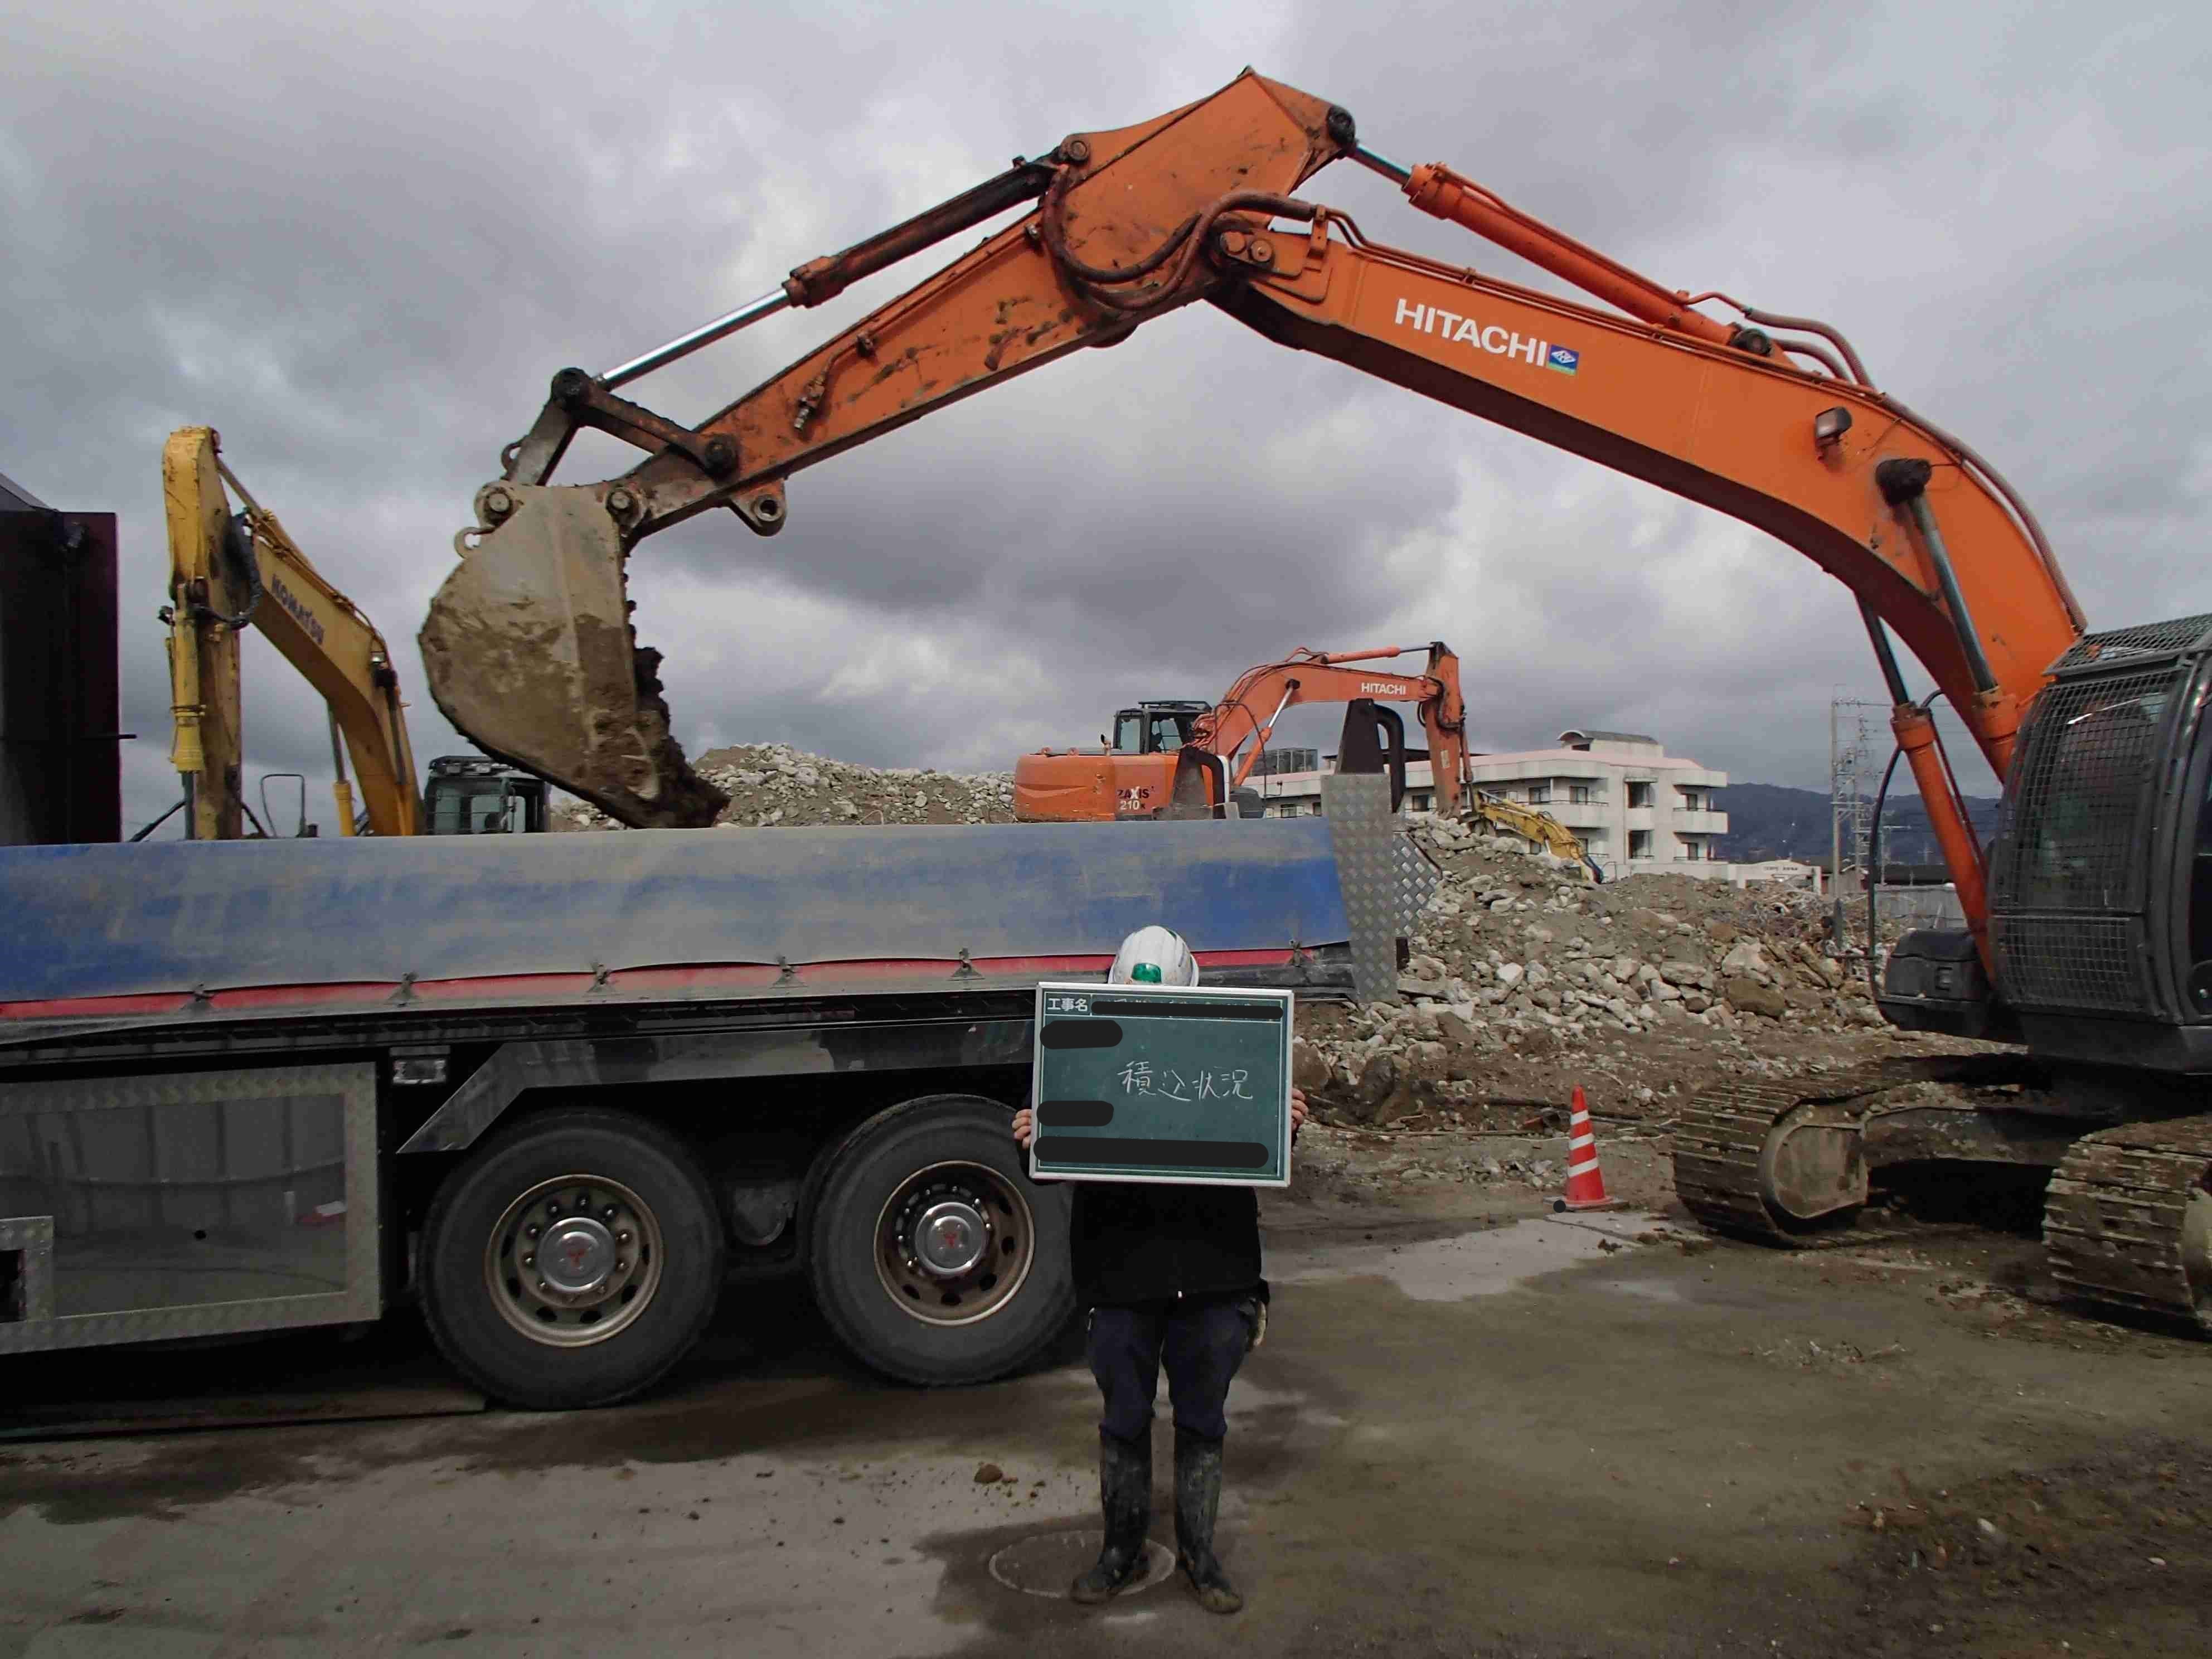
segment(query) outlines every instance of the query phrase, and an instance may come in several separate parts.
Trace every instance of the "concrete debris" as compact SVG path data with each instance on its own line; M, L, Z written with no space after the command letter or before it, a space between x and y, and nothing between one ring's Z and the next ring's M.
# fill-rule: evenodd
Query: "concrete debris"
M1864 960L1838 960L1826 946L1826 906L1811 892L1767 884L1744 888L1679 875L1638 875L1597 887L1575 881L1514 838L1429 820L1412 830L1445 872L1399 975L1400 1001L1340 1010L1316 1003L1301 1006L1299 1075L1322 1121L1359 1130L1401 1127L1415 1121L1501 1133L1521 1127L1532 1109L1560 1108L1580 1083L1601 1120L1667 1123L1688 1096L1723 1075L1779 1077L1859 1063L1869 1041L1890 1042L1868 989ZM1966 1046L1899 1033L1914 1045L1954 1048Z
M726 747L708 751L696 761L695 771L732 798L716 822L720 827L741 829L848 824L975 824L1013 822L1012 776L1007 773L954 774L927 769L869 768L807 754L781 744ZM623 826L580 802L570 802L552 814L556 830L615 830Z

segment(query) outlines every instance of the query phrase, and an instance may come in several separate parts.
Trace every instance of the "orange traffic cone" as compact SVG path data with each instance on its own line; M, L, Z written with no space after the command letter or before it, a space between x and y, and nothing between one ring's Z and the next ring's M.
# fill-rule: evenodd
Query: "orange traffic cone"
M1607 1196L1583 1089L1577 1085L1572 1092L1565 1196L1554 1201L1555 1212L1615 1208L1614 1201Z

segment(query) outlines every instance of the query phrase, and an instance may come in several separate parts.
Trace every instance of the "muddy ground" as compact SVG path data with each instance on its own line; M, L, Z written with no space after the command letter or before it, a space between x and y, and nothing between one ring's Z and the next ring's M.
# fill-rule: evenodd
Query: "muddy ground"
M667 1386L631 1407L563 1416L472 1411L404 1321L353 1346L311 1336L172 1358L19 1363L1 1419L21 1423L103 1391L365 1401L445 1417L24 1442L0 1446L0 1656L388 1654L428 1649L498 1654L986 1655L1164 1652L1311 1655L2200 1655L2212 1650L2212 1348L2179 1334L2099 1322L2058 1302L2040 1265L2030 1193L1912 1191L1847 1249L1784 1255L1704 1238L1669 1206L1662 1128L1606 1126L1607 1178L1640 1212L1552 1217L1557 1136L1317 1128L1296 1192L1267 1206L1275 1319L1234 1389L1223 1554L1250 1599L1239 1618L1212 1619L1169 1583L1086 1611L1052 1595L1092 1521L1095 1391L1072 1342L1018 1379L935 1393L884 1384L842 1357L793 1286L732 1287L710 1340Z

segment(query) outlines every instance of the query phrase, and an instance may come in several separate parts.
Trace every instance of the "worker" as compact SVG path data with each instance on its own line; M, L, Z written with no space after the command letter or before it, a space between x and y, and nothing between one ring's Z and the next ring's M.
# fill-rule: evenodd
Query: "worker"
M1265 1334L1268 1292L1262 1267L1256 1193L1249 1186L1081 1182L1074 1188L1070 1236L1073 1279L1087 1316L1087 1358L1105 1402L1100 1429L1100 1483L1105 1538L1098 1560L1074 1580L1070 1595L1079 1603L1102 1603L1145 1574L1152 1495L1152 1422L1158 1375L1165 1362L1175 1424L1175 1512L1178 1566L1208 1612L1232 1614L1243 1605L1212 1547L1221 1486L1227 1389L1247 1353ZM1156 925L1129 934L1115 961L1110 983L1197 984L1198 965L1182 937ZM1026 1151L1035 1133L1034 1113L1025 1108L1013 1118L1013 1138ZM1308 1111L1304 1092L1293 1088L1290 1096L1293 1138Z

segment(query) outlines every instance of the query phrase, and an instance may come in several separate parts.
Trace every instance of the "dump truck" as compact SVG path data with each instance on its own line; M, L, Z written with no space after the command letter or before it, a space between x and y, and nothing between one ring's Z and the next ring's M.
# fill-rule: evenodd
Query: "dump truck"
M1208 983L1284 986L1305 997L1388 997L1428 868L1390 815L1383 779L1336 779L1327 820L768 830L76 844L0 848L0 1355L370 1323L416 1307L453 1366L493 1399L537 1408L605 1405L651 1387L692 1347L730 1281L803 1273L831 1330L855 1356L886 1376L919 1384L970 1383L1019 1368L1055 1338L1073 1312L1062 1190L1029 1181L1007 1128L1029 1092L1036 983L1103 975L1128 930L1164 920L1191 940Z

